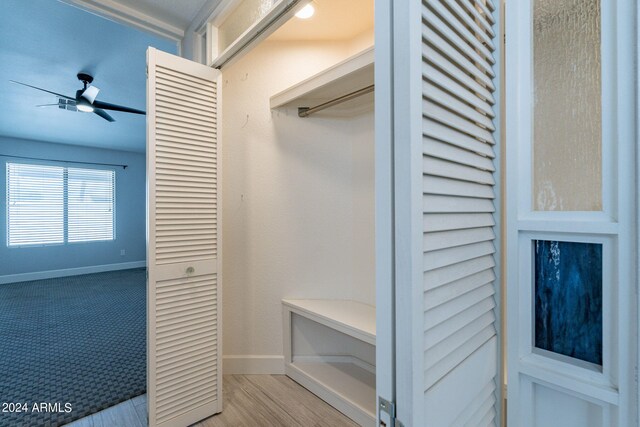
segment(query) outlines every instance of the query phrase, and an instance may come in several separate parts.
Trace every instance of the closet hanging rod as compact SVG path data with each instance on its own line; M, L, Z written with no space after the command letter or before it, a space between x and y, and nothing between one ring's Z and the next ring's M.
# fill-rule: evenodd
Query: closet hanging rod
M82 164L103 166L120 167L126 169L129 165L121 164L99 163L92 162L74 161L63 160L40 158L30 157L24 156L20 156L8 155L0 154L0 157L4 157L29 160L46 161L57 162L61 163Z
M298 117L307 117L314 113L347 101L374 91L375 85L371 85L366 87L347 94L326 102L313 107L298 107Z

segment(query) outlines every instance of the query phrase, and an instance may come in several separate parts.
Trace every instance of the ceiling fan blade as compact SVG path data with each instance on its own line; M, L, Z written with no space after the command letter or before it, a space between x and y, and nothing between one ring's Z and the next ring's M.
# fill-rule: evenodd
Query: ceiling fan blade
M90 102L89 103L93 104L100 90L100 89L94 86L88 86L81 95L82 99L83 98Z
M58 106L61 104L57 103L53 103L51 104L46 104L36 105L36 107L43 107L54 106Z
M34 86L16 81L12 80L10 80L11 82L25 86L29 87L55 95L62 98L70 100L74 100L76 99L65 95L64 95L54 92L44 89Z
M115 118L114 120L108 113L107 114L104 110L96 108L93 112L106 120L110 122L115 122Z
M95 101L93 104L94 107L103 109L108 110L118 111L130 113L146 115L145 111L132 108L104 102L100 101Z

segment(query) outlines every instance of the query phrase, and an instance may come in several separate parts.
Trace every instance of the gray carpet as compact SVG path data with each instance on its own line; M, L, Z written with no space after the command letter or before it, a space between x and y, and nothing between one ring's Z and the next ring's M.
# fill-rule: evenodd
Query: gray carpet
M144 268L0 285L0 406L0 426L59 426L144 393L146 388L146 277ZM27 404L27 413L6 412L5 402ZM54 404L40 412L34 410L33 405L42 403ZM71 412L65 412L65 403L71 404Z

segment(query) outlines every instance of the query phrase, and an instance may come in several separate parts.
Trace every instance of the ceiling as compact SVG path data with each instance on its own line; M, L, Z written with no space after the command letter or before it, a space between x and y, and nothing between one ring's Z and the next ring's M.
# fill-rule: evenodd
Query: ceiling
M125 6L165 22L179 28L185 29L189 26L203 6L209 0L113 0L114 2Z
M0 16L0 105L0 135L20 138L142 152L145 148L145 116L110 111L116 122L110 123L94 114L68 111L53 107L39 108L35 105L58 102L55 96L9 82L15 80L74 97L76 90L82 87L75 75L81 71L91 73L95 79L93 84L101 89L98 100L146 110L146 50L149 45L174 54L178 48L174 43L116 23L55 0L2 0L3 12ZM136 0L136 3L159 3L168 5L171 1Z
M272 41L294 41L299 40L332 41L351 39L374 27L374 0L313 0L312 3L315 9L315 14L310 18L305 20L293 17L268 38Z

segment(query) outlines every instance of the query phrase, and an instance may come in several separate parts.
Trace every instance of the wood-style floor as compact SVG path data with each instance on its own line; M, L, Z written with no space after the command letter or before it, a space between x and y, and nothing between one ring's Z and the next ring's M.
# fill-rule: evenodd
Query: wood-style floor
M291 379L283 375L225 375L223 382L224 409L222 413L207 419L195 425L197 427L283 427L293 426L316 427L357 427L358 425ZM67 425L71 427L147 427L146 396L143 395Z
M147 420L146 395L142 395L126 401L114 406L75 421L65 426L67 427L147 427L148 423Z

